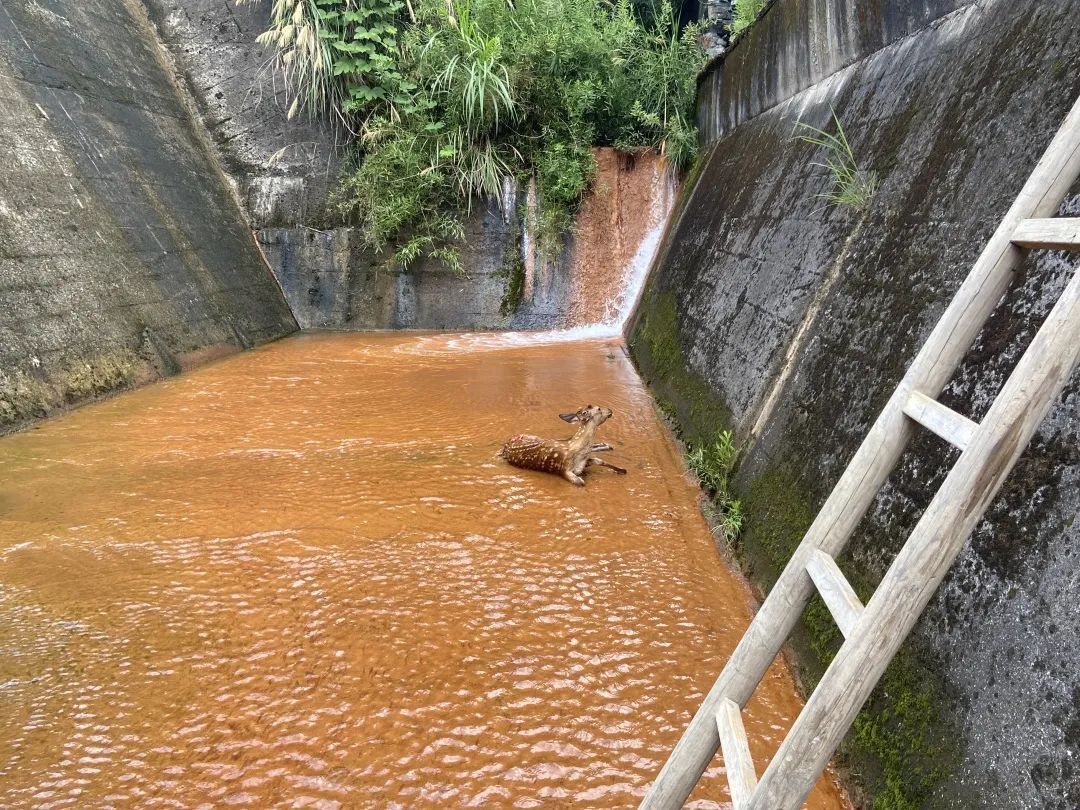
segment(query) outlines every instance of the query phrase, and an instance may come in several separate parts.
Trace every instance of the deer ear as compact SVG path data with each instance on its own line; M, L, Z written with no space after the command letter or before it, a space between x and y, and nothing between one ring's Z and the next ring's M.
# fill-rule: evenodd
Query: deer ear
M580 418L578 412L567 413L559 414L559 418L569 423L573 423L579 421Z

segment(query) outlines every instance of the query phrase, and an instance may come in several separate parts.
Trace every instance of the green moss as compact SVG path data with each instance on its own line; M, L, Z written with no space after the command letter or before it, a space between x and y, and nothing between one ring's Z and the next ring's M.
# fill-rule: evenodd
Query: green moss
M20 372L6 374L0 373L0 429L12 428L29 421L46 417L67 405L75 405L127 387L136 381L143 366L135 352L121 350L68 365L58 372L47 374L47 380L41 377Z
M744 499L746 507L747 526L742 549L751 573L761 586L771 587L794 552L813 519L814 511L796 476L786 466L777 464L771 466L752 480L746 488Z
M1052 75L1055 80L1060 80L1066 76L1068 71L1068 63L1063 59L1059 59L1051 64L1051 71Z
M731 428L731 413L701 376L689 368L684 358L679 336L679 315L673 295L650 290L643 302L630 340L631 350L641 372L652 387L657 405L686 444L688 468L696 475L710 499L709 522L728 545L735 542L743 526L743 512L741 503L732 490L730 483L736 466L738 450Z
M646 294L630 337L631 352L644 378L652 387L659 407L678 425L681 432L693 444L713 439L718 431L732 429L731 411L712 390L704 379L687 365L680 341L678 309L673 295L653 289Z
M523 298L525 286L525 266L522 247L522 236L520 227L515 224L514 239L510 240L504 251L500 268L496 275L506 280L504 294L500 303L500 314L506 317L514 315L520 307ZM515 223L521 218L515 218Z
M125 350L115 352L95 357L90 360L73 364L65 369L56 379L65 402L73 404L105 394L128 385L136 378L140 362L135 354Z
M901 648L860 714L838 754L837 761L850 776L856 774L857 788L867 794L867 804L877 810L911 810L934 807L933 793L958 761L960 735L952 726L941 677L922 659L916 646L909 641ZM816 499L787 463L775 462L750 482L745 493L746 527L737 549L753 580L763 590L772 586L813 520ZM823 600L816 596L809 603L790 641L801 681L807 690L814 688L844 641ZM873 573L848 564L844 572L865 603L873 591L876 578Z
M27 420L46 416L54 403L56 395L50 387L36 378L19 372L8 375L0 374L0 426L13 425Z
M857 717L846 748L851 757L877 766L876 770L864 769L863 780L871 790L873 810L917 810L934 807L933 795L937 786L949 775L959 758L957 730L949 727L946 701L938 679L929 672L910 645L906 645L895 657L866 705Z

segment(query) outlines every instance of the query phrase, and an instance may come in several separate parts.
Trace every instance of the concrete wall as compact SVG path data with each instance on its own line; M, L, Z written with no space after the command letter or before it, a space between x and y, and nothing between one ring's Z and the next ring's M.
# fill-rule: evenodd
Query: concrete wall
M243 203L252 229L301 327L347 329L546 329L574 325L580 321L580 264L570 238L558 257L538 257L530 233L536 213L526 189L508 190L508 207L478 205L466 224L467 237L461 253L468 276L458 276L436 261L418 260L406 271L385 266L387 257L365 249L357 232L344 226L329 201L345 156L341 132L303 115L287 120L288 92L256 37L268 27L270 0L240 4L211 0L144 0L174 60L180 77L197 100L201 114ZM655 180L651 162L639 161L637 168L610 169L602 156L598 195L606 208L596 215L613 223L632 223L627 235L652 215L648 207L635 215L618 201L632 198L606 192L636 183L651 191ZM503 302L514 271L514 255L523 255L527 290L517 309L506 315Z
M338 175L341 160L340 133L302 113L289 120L286 114L290 103L286 87L271 62L271 53L256 42L256 37L268 28L271 0L252 0L246 3L217 0L143 0L163 40L174 57L180 77L186 84L243 200L253 228L280 228L301 225L325 226L330 221L326 209L327 196Z
M664 406L674 413L690 440L724 426L735 429L747 448L736 480L748 520L736 552L757 584L767 590L911 359L1015 196L1080 90L1080 0L994 0L966 5L834 71L774 56L801 51L806 41L798 0L777 0L758 35L735 47L739 60L715 64L702 88L745 87L773 87L760 112L749 106L722 126L687 188L631 334L634 355ZM841 759L881 807L948 807L1071 808L1080 806L1080 645L1078 560L1080 556L1080 379L1074 379L1040 430L850 736ZM1077 264L1076 256L1043 254L1030 258L942 398L946 404L978 420ZM841 564L865 598L872 591L954 456L933 436L918 438L876 501ZM817 149L791 139L796 120L826 127L834 107L863 166L878 172L882 184L865 213L825 207L818 195L831 188ZM841 640L822 604L815 600L793 644L811 686ZM861 27L884 32L910 3L861 4ZM851 3L822 2L827 20L849 19ZM1080 215L1080 185L1062 211ZM785 99L783 88L807 87Z
M726 54L714 61L702 75L699 88L698 124L701 138L708 144L738 124L892 42L916 33L947 14L976 0L773 0L767 14L737 40Z
M509 312L503 305L513 272L526 272L518 260L523 250L521 235L526 226L517 206L505 214L497 203L480 205L466 222L466 238L460 256L468 275L462 275L434 260L420 259L406 269L388 264L389 254L377 253L365 247L358 231L345 227L323 230L304 228L262 228L257 237L300 324L306 328L349 329L540 329L566 327L571 276L566 262L541 264L542 282L534 286L517 308Z
M0 187L0 431L117 388L170 373L206 358L278 337L296 328L293 319L256 246L195 119L174 84L142 7L126 0L98 0L91 4L46 0L5 0L0 7L0 92L4 113Z
M569 283L566 275L549 273L549 283L538 288L514 313L504 315L501 310L515 258L520 252L519 232L522 227L517 210L505 216L496 203L479 207L466 223L466 238L460 257L469 274L462 275L433 260L418 260L406 270L388 264L389 255L367 250L357 230L344 227L322 231L302 228L263 228L258 233L259 244L276 272L293 312L303 327L337 329L451 329L550 328L563 325Z

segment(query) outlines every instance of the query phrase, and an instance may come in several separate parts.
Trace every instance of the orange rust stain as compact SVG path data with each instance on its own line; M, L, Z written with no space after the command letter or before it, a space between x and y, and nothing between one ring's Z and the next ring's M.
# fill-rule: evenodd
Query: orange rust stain
M720 561L674 450L641 384L616 344L593 343L508 347L498 338L351 334L294 337L43 423L0 444L0 806L51 806L588 807L634 807L748 623L745 586ZM559 431L557 413L598 401L616 410L603 432L628 477L590 469L587 489L509 466L495 455L508 434ZM791 677L777 666L744 712L760 772L797 709ZM719 756L695 795L703 808L728 800ZM812 795L811 808L841 807L836 787L824 779Z
M662 175L665 170L660 156L648 150L625 154L612 148L593 148L596 171L592 189L584 198L574 221L574 234L570 256L571 292L567 306L569 324L585 325L610 321L614 313L607 311L608 303L623 284L626 270L649 229L655 226L659 213L655 208L658 182L662 185Z

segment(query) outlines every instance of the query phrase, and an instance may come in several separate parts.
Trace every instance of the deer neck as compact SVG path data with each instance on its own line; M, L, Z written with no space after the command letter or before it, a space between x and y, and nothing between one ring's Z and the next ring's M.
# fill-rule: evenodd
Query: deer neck
M569 441L569 448L572 453L579 453L591 447L593 442L593 437L599 425L596 423L589 423L583 424Z

